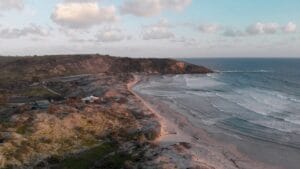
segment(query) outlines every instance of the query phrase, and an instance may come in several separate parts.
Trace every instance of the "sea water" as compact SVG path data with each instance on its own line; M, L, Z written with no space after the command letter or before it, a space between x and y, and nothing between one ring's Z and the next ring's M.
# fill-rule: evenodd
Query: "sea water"
M153 76L147 81L140 84L135 89L141 94L150 96L163 101L169 104L175 109L190 118L193 125L203 128L213 137L218 140L235 145L243 153L253 159L280 167L285 168L300 168L300 135L300 59L235 59L185 59L185 61L213 69L216 73L204 75L179 75Z

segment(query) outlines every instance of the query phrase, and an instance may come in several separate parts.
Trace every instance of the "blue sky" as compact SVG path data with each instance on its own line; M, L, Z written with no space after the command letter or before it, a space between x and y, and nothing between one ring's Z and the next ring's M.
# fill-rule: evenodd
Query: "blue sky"
M300 40L298 27L300 20L300 1L293 0L185 0L0 0L0 55L31 55L52 54L97 53L121 56L142 57L300 57Z

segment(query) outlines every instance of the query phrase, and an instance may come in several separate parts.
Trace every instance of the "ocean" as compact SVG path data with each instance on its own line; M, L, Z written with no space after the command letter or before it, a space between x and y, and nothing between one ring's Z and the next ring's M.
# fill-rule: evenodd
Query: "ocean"
M238 150L250 158L264 163L283 168L291 169L295 169L299 168L300 156L300 59L268 59L246 58L242 59L232 58L225 58L223 59L183 59L187 62L208 67L217 72L205 75L179 75L153 76L136 86L135 90L142 95L150 96L163 102L171 106L172 108L188 118L193 125L203 129L213 138L219 141L237 146Z

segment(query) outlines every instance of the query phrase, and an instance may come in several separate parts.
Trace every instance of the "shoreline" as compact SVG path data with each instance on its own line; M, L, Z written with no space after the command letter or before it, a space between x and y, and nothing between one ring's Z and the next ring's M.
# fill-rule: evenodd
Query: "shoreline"
M140 96L137 92L133 90L133 87L143 80L143 77L138 76L134 74L134 80L128 83L127 86L128 90L148 109L154 114L158 117L158 121L162 127L160 136L154 140L161 147L168 148L175 144L177 145L183 143L189 144L191 148L185 151L184 155L191 157L187 160L191 160L189 164L193 166L200 166L208 168L216 168L237 169L241 168L250 169L255 168L259 169L272 168L278 168L267 164L250 159L244 154L239 151L236 146L223 143L212 138L204 129L198 128L194 126L190 123L188 118L173 110L165 104L161 103L153 98L147 98L147 96ZM180 155L176 158L175 163L182 160Z
M93 140L89 135L82 135L78 137L77 132L78 126L84 129L88 129L102 133L110 133L110 122L99 131L97 127L102 125L102 119L107 117L107 120L118 117L111 125L116 125L115 133L110 134L111 138L106 135L94 139L97 141L109 139L111 141L118 141L120 147L116 148L118 151L126 153L134 158L130 162L129 166L141 166L146 169L158 168L159 169L168 169L177 168L184 169L188 168L195 169L250 169L254 168L261 169L274 167L267 167L247 158L241 154L233 144L223 144L210 136L203 128L194 126L192 118L189 115L180 113L177 108L172 106L163 100L144 94L137 88L133 88L138 85L142 85L148 80L149 76L134 74L127 74L124 76L110 76L94 75L88 76L83 79L79 77L74 79L71 77L72 81L68 83L87 81L90 82L96 80L97 83L89 83L81 88L84 93L88 93L91 88L98 92L104 91L102 87L105 85L107 90L102 95L102 99L95 103L84 103L79 99L68 100L68 102L58 102L50 105L52 113L41 109L36 121L40 127L33 135L17 135L19 140L25 138L36 138L45 137L44 131L51 131L47 138L55 143L57 142L53 136L53 132L57 134L57 138L65 136L65 140L75 136L74 142L71 149L56 157L55 152L50 150L45 151L45 157L33 161L29 161L28 165L63 166L63 161L72 159L74 157L84 159L84 154L88 153L93 151L93 142L86 146L87 150L82 153L76 153L76 150L82 150L81 147L87 143L80 140L86 138ZM18 123L23 119L36 114L32 111L28 109L27 113L18 114L15 118ZM106 158L99 160L93 158L89 165L94 166L102 166L101 161L115 163ZM51 127L51 119L55 121L58 125L55 127ZM47 159L56 158L57 163L50 163ZM54 79L52 83L63 80L69 77ZM1 162L1 158L5 158L0 154L0 166L6 164L6 161ZM90 128L88 124L85 120L93 123L94 128ZM64 157L69 153L72 154L69 159ZM37 148L31 150L33 154L39 149ZM125 165L125 161L121 161L118 165ZM64 116L59 112L68 111ZM56 147L53 143L48 145ZM72 91L76 93L79 89ZM73 108L74 105L81 106ZM78 121L83 123L73 123ZM23 157L28 157L26 153ZM8 160L7 164L12 164ZM68 86L67 81L64 85ZM111 105L107 107L108 102ZM48 121L41 121L40 119L46 120ZM65 133L71 134L66 136ZM127 79L122 81L119 79ZM6 146L9 144L2 144Z
M183 137L186 136L177 126L165 118L146 101L134 91L133 90L132 88L138 83L142 81L142 78L136 75L134 75L134 79L133 81L128 83L127 86L128 90L140 101L141 101L142 105L144 106L154 114L157 116L158 120L162 127L161 128L161 133L159 137L154 140L157 142L172 142L172 140L171 139L179 141L186 141L188 140ZM169 131L170 128L173 128L173 131ZM174 137L174 136L178 138L176 140Z

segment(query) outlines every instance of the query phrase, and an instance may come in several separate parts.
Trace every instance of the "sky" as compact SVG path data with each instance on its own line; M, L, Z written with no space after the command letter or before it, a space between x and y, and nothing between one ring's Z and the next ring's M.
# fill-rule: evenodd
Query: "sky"
M76 54L91 54L96 53L116 56L139 57L167 57L180 58L203 57L300 57L300 31L298 25L300 26L300 0L294 0L0 0L0 55L8 56L21 55Z

